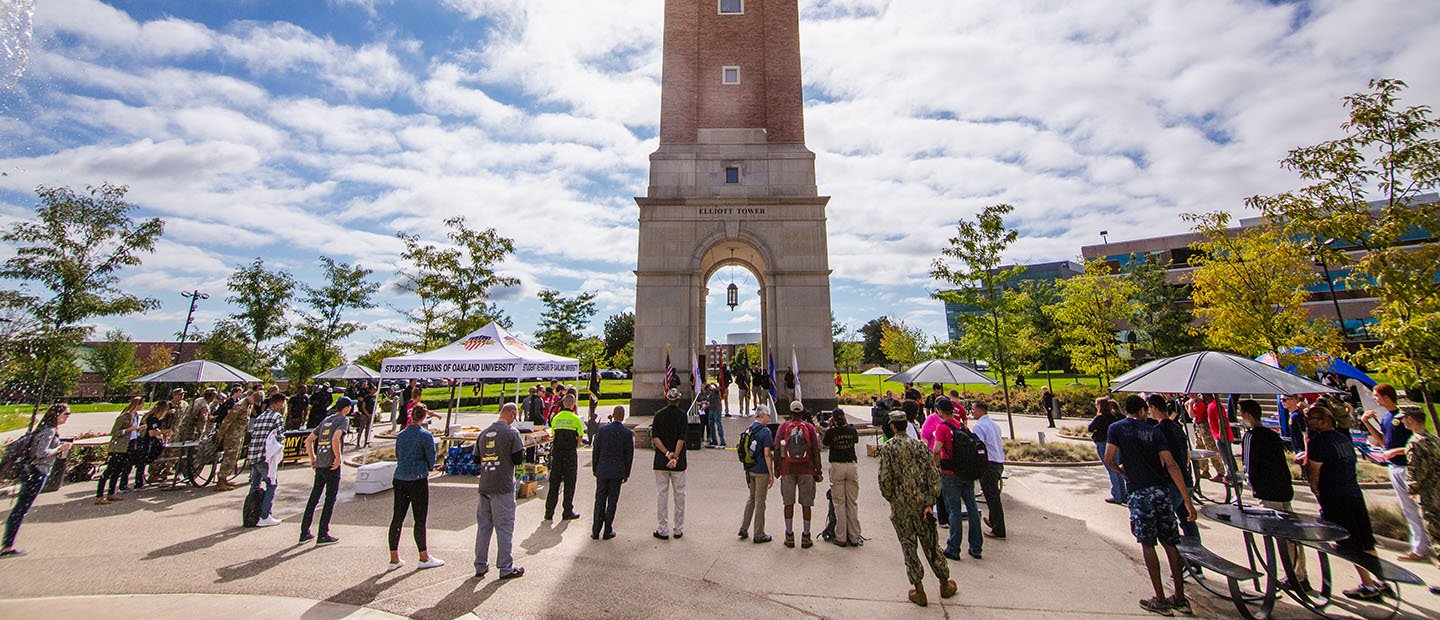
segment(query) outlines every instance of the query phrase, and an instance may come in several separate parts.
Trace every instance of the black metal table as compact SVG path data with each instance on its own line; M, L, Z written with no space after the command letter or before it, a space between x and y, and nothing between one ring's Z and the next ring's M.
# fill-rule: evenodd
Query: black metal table
M1227 576L1230 593L1228 597L1242 616L1252 620L1264 620L1270 617L1279 594L1283 592L1301 606L1322 618L1332 618L1324 611L1332 603L1329 555L1337 555L1353 562L1357 560L1346 556L1333 543L1349 537L1348 531L1336 524L1316 518L1307 518L1292 514L1259 507L1242 507L1231 504L1212 504L1201 509L1200 513L1215 522L1241 530L1245 538L1247 560L1257 576L1252 580ZM1288 553L1277 553L1277 546L1284 543L1295 544L1297 557L1304 547L1316 550L1321 579L1319 592L1308 590L1303 582L1295 578L1293 564ZM1403 580L1407 576L1390 573L1386 568L1399 568L1391 565L1379 567L1377 578L1391 582L1398 576ZM1252 581L1258 594L1248 594L1239 585L1245 581ZM1399 609L1398 592L1392 606L1391 616ZM1279 578L1282 569L1288 580L1282 584ZM1377 558L1366 555L1377 564L1387 564ZM1264 543L1256 543L1257 535Z

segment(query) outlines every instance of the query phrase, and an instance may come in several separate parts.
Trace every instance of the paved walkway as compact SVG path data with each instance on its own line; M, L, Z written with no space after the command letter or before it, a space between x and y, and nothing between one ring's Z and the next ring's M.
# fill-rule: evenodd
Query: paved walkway
M660 541L649 536L655 522L655 495L646 451L637 451L635 475L624 488L617 521L618 539L601 542L588 538L594 482L585 472L590 454L582 451L576 510L585 515L580 521L542 522L543 496L519 502L514 555L528 575L513 581L473 578L474 479L441 477L431 479L430 551L451 564L435 570L414 571L415 551L407 530L400 546L410 565L393 573L384 571L391 495L355 496L352 471L346 470L333 531L343 541L332 547L297 546L298 519L310 486L310 472L298 466L283 469L275 513L283 525L258 531L239 528L241 492L219 494L208 490L146 491L109 506L92 505L93 486L74 484L41 498L19 537L31 556L0 561L0 618L72 618L89 609L145 609L144 618L247 617L252 611L272 617L344 618L368 609L413 618L447 620L461 617L632 618L664 617L867 618L883 617L1052 618L1143 618L1134 602L1148 595L1148 585L1122 509L1101 502L1106 478L1100 468L1012 468L1004 491L1011 540L986 542L984 559L949 563L962 592L942 604L930 579L931 607L922 610L905 602L906 580L886 507L875 485L876 459L861 458L860 514L869 544L846 550L822 543L807 550L752 544L734 537L745 493L734 451L702 450L691 454L684 540ZM1244 557L1239 536L1230 529L1202 522L1206 544L1224 556ZM1440 598L1408 587L1404 618L1440 618ZM1234 609L1193 589L1199 617L1233 618ZM784 532L778 493L771 493L767 528L773 535ZM1015 422L1022 439L1043 431L1044 419L1021 416ZM1427 580L1440 581L1440 570L1409 564ZM1348 588L1354 573L1337 566L1337 581ZM1285 607L1279 618L1307 618L1299 608ZM735 434L748 418L729 418L727 426ZM87 598L94 595L166 595L157 597ZM467 416L464 423L484 423L490 416ZM821 501L813 530L824 527ZM37 599L60 596L52 605Z
M0 602L0 617L33 619L103 617L109 620L154 620L158 618L197 618L274 620L280 618L293 618L311 620L401 620L404 616L346 604L278 596L213 594L133 594L129 595L96 595L6 599Z

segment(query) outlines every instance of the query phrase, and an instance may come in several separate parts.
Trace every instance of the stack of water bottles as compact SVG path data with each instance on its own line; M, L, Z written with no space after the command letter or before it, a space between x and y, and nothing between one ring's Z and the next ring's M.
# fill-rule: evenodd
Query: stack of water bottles
M445 464L445 471L448 476L476 476L478 472L477 465L474 461L473 446L458 446L449 448Z

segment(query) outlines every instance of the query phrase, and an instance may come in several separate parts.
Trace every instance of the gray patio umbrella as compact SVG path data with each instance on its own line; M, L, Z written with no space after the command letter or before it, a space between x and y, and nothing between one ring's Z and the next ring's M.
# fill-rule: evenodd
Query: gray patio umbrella
M363 379L378 380L382 377L380 373L361 364L347 363L330 369L313 376L312 379L337 380L359 380Z
M1158 392L1181 393L1256 394L1337 393L1341 391L1245 357L1214 351L1200 351L1151 362L1123 375L1111 382L1110 392Z
M949 361L937 359L923 362L888 378L887 381L903 383L979 384L997 385L994 380L966 366Z
M140 377L131 381L138 383L223 383L234 382L259 383L260 379L226 364L209 360L194 360L166 368Z
M861 373L862 375L871 376L877 376L877 391L882 387L882 380L878 377L883 377L893 375L894 372L882 366L877 366Z

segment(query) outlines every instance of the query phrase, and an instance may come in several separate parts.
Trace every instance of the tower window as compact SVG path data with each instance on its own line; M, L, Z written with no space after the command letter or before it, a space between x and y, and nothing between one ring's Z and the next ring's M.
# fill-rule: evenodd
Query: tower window
M725 85L736 85L740 84L740 68L737 66L727 66L722 68L722 80Z
M726 184L740 184L740 170L739 166L735 166L726 166L724 170Z
M719 14L743 14L743 0L719 0Z

